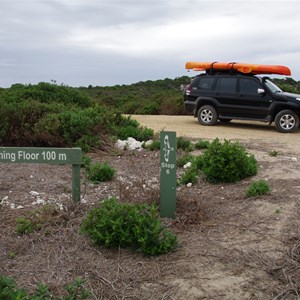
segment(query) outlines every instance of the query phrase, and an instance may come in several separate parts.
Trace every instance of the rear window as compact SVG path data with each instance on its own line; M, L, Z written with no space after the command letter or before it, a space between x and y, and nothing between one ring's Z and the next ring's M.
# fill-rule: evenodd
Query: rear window
M194 81L193 85L193 89L202 90L212 90L215 77L199 77Z

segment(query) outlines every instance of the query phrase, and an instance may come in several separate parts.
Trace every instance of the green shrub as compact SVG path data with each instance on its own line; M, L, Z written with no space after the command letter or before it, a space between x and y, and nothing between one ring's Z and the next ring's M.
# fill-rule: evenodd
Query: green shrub
M204 165L204 159L202 155L201 155L194 157L194 159L192 163L193 163L193 167L198 171L202 170L202 169Z
M190 140L189 140L185 138L180 136L180 137L177 138L177 149L181 149L185 151L192 151L193 149L193 145Z
M47 285L41 284L37 285L35 293L29 294L23 289L17 288L15 280L11 277L4 277L0 276L0 299L7 300L40 300L44 299L45 300L49 300L53 298L49 290ZM73 282L65 286L65 288L68 294L67 296L63 296L59 298L54 299L61 300L74 300L76 299L81 300L88 299L91 294L89 290L84 287L84 281L79 278Z
M120 203L114 198L105 200L99 208L92 209L86 216L81 225L82 232L91 237L95 244L107 247L127 247L131 246L140 251L146 255L156 255L169 252L175 248L177 244L177 238L162 225L158 215L156 207L143 204L138 204Z
M116 172L116 171L107 161L103 163L97 163L90 165L87 171L88 171L88 179L91 181L95 183L103 182L112 180Z
M252 176L256 174L258 169L257 162L254 156L247 153L244 147L240 143L236 142L231 142L226 139L222 145L218 138L211 143L202 156L201 163L201 170L208 180L213 183L217 183L222 182L227 183L236 182L248 177Z
M275 150L273 150L269 152L269 155L273 157L277 157L279 155L279 151Z
M89 169L90 165L92 164L92 160L89 156L85 155L83 155L82 158L82 162L81 167L88 169Z
M150 150L151 151L159 150L160 148L160 141L158 140L153 140L151 144L147 146L145 146L145 148Z
M210 143L208 140L199 140L199 141L195 143L194 147L196 147L194 148L200 150L203 149L207 149L209 147Z
M126 140L129 137L131 137L139 141L146 141L153 138L154 134L154 132L153 130L142 126L140 127L127 126L125 127L119 127L117 130L117 137L122 140Z
M194 158L194 156L190 154L184 153L186 154L178 158L177 159L177 167L179 167L179 168L184 166L185 164L189 162L193 162Z
M246 194L248 197L257 196L268 194L270 192L270 188L267 181L265 180L259 180L251 183L251 184L246 191Z
M77 147L81 148L83 152L89 152L93 149L96 149L100 147L101 145L101 144L100 140L98 136L84 135L76 141L76 147Z
M155 102L152 102L145 104L140 113L143 114L150 115L154 115L158 114L159 110L159 104Z
M33 225L31 220L27 218L23 217L18 217L16 220L17 226L16 224L16 229L17 233L21 235L22 234L30 234L33 230Z
M196 169L192 167L190 167L184 172L180 178L179 183L185 185L189 183L195 184L197 181L197 176L198 174Z

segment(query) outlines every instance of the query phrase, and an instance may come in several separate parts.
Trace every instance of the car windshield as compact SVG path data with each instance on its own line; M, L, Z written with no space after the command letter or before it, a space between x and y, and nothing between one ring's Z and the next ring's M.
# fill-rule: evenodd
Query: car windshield
M282 92L282 90L272 82L268 79L265 79L265 83L268 88L270 89L272 93L277 93Z

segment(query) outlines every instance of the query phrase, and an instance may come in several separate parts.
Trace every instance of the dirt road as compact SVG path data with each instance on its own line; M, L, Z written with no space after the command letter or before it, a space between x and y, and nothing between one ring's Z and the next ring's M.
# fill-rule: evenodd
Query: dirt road
M300 128L296 133L288 134L278 133L273 123L270 127L268 124L260 122L232 121L227 124L218 124L215 126L201 126L193 116L181 116L149 115L132 115L132 118L137 120L142 125L151 128L156 132L163 130L170 131L176 131L177 136L183 136L191 138L212 139L218 138L222 139L237 140L247 142L261 143L262 140L267 144L272 144L277 147L284 146L282 147L290 149L294 152L300 153Z

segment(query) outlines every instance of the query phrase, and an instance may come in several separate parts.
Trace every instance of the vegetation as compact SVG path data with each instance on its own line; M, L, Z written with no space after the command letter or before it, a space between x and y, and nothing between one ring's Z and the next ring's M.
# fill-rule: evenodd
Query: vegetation
M275 150L273 150L269 152L269 155L273 157L277 157L279 155L279 151Z
M111 198L105 200L100 207L93 209L88 213L81 226L82 232L88 235L98 245L102 245L106 247L132 247L146 255L156 255L166 253L174 249L177 244L177 239L175 235L170 232L162 225L155 206L151 206L143 204L119 203L115 198Z
M181 149L188 152L193 150L193 145L191 141L181 136L180 136L178 137L177 138L177 149Z
M8 89L0 91L0 103L1 107L0 116L1 121L0 126L0 145L5 146L36 146L67 147L76 146L81 147L84 151L88 151L94 148L102 148L114 138L125 138L130 136L138 140L141 140L153 137L153 130L140 127L138 123L128 117L123 117L119 111L108 107L93 100L85 93L77 89L46 83L40 83L36 85L25 85L17 84Z
M252 176L256 174L258 169L257 162L253 155L248 154L244 146L237 142L232 142L226 139L222 145L219 139L215 139L204 153L202 156L202 165L201 170L208 180L213 183L217 183L221 182L228 183L236 182L248 177Z
M195 182L197 173L202 173L209 182L214 183L229 183L236 182L248 177L255 175L257 172L258 167L257 162L253 155L248 154L244 146L237 142L233 142L226 140L222 144L218 138L210 143L204 153L192 159L192 167L184 173L179 181L182 184L186 184L188 181L192 183ZM188 160L191 157L187 156Z
M268 194L270 192L270 188L267 181L265 180L259 180L251 183L251 184L246 191L246 194L248 197L257 196Z
M31 220L27 218L23 217L19 217L18 219L17 217L16 224L17 222L16 230L19 235L28 234L30 234L33 230L33 225Z
M79 278L70 284L66 285L65 289L68 295L58 298L53 298L47 286L43 284L38 284L36 290L35 294L30 294L25 290L17 287L14 279L10 277L4 277L0 276L0 299L7 300L17 300L21 299L28 300L48 300L52 299L57 300L74 300L76 299L81 300L88 299L91 294L89 290L84 287L84 281Z
M116 172L116 170L106 161L107 162L101 163L90 164L87 169L88 179L94 183L96 183L108 181L112 180Z
M181 87L187 85L190 81L190 77L185 76L172 79L166 79L154 81L149 80L144 82L140 82L129 85L119 85L108 87L109 86L103 87L98 86L94 87L90 86L87 88L82 87L79 89L87 93L87 94L98 102L110 107L116 108L126 114L159 114L176 115L185 113L182 103L182 92Z
M144 145L142 146L146 149L149 149L151 151L159 150L160 148L160 140L154 140L148 145Z
M197 149L199 150L203 149L207 149L209 147L210 143L208 140L200 140L196 142L194 146L196 150Z

